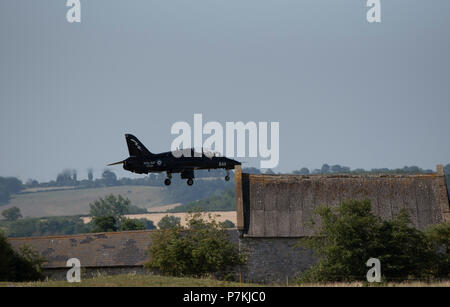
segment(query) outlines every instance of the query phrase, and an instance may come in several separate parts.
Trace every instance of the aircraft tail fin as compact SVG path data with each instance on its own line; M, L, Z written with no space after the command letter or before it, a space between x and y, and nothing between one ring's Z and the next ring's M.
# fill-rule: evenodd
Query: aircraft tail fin
M135 136L130 134L126 134L125 136L130 156L134 156L139 157L153 155Z

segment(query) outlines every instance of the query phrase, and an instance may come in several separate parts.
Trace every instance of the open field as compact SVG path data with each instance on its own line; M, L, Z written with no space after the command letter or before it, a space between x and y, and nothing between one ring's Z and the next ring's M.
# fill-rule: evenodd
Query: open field
M155 227L163 217L167 215L172 216L181 217L181 224L186 227L186 222L185 220L188 214L189 213L149 213L147 214L140 214L126 215L126 217L134 219L139 219L144 218L153 221ZM236 225L237 222L236 211L220 211L216 212L212 212L204 213L205 215L210 214L216 221L221 222L228 220L232 221ZM82 217L82 220L86 223L90 222L91 218L89 217Z
M147 211L150 213L154 213L167 212L165 211L173 209L183 204L179 203L174 203L176 204L172 204L160 206L148 208Z
M22 193L28 193L43 192L47 191L66 190L71 190L77 188L74 186L64 186L60 187L46 187L28 188L22 190Z
M21 211L24 217L61 216L89 214L89 204L101 197L111 194L119 194L130 199L133 205L145 208L149 208L166 205L165 199L167 195L166 188L162 187L136 186L118 186L116 187L110 187L74 190L61 190L19 194L14 196L8 205L0 206L0 210L4 210L11 207L18 207Z
M107 276L101 275L97 277L88 279L82 279L80 283L69 283L65 281L20 282L0 282L0 287L92 287L250 287L256 287L271 286L282 287L286 286L295 287L363 287L368 285L361 282L343 283L331 283L309 284L300 285L296 284L279 284L265 285L248 283L230 282L213 279L204 278L174 277L155 275L146 275L128 274L126 275L109 275ZM372 284L368 286L398 287L450 287L450 281L434 282L430 283L415 281L413 282L379 284Z

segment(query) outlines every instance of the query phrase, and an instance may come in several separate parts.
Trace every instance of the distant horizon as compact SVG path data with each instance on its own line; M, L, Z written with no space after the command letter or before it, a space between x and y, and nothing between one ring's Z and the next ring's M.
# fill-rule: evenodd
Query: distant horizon
M424 171L429 171L436 172L436 166L441 164L445 166L450 163L439 163L433 168L424 168L417 165L404 165L400 167L389 168L385 167L369 168L371 169L363 168L352 168L351 166L339 164L339 163L334 164L324 163L319 167L310 168L306 166L301 166L301 167L282 172L278 171L273 171L276 173L285 174L289 174L295 171L299 171L302 167L307 167L311 174L316 169L320 170L324 164L328 164L330 167L334 165L339 165L342 167L349 167L351 172L358 169L363 169L366 171L371 171L374 169L386 169L393 170L402 169L405 167L418 167ZM72 168L65 168L58 173L52 178L48 180L40 180L37 178L30 178L24 179L17 176L5 175L0 174L0 177L15 177L21 180L24 185L28 179L36 180L40 183L47 183L52 181L56 181L57 176L61 173L66 170L75 170L77 173L77 181L88 179L87 172L88 168L86 168L86 176L78 176L83 173L76 169ZM152 173L146 174L135 174L128 172L123 172L122 168L118 169L123 173L120 177L116 170L112 168L106 168L102 170L97 172L94 171L94 175L93 179L101 179L101 175L105 170L109 170L115 173L118 179L125 178L131 178L133 179L144 178ZM242 165L242 169L251 168L258 169L261 173L265 173L268 169L263 169L253 166ZM164 174L164 172L159 173L153 173L153 174ZM207 171L206 169L201 171ZM98 174L96 177L96 172Z

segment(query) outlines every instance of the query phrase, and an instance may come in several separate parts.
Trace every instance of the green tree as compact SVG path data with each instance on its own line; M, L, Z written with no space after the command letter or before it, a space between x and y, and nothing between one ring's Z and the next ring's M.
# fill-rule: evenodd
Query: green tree
M124 217L125 214L147 212L145 209L133 206L128 198L123 198L121 195L115 196L111 194L103 198L101 198L90 205L90 215L92 218L93 227L91 231L94 232L105 232L123 230L145 229L145 224L139 221L129 220ZM122 225L125 221L126 225Z
M94 169L90 168L88 170L88 179L91 183L93 180L93 170Z
M59 186L70 186L76 184L76 171L68 169L66 169L57 175L56 184ZM75 182L74 180L75 178Z
M107 216L111 216L115 218L115 219L119 221L123 215L128 214L131 206L131 202L128 198L124 198L119 194L117 197L111 194L103 198L101 198L90 205L90 211L89 215L93 218Z
M450 222L440 224L429 227L425 233L433 249L437 252L438 256L435 262L435 266L434 268L436 276L440 276L449 280L450 276Z
M32 246L26 244L19 248L18 253L20 256L24 258L27 262L31 264L35 271L39 273L41 275L43 275L42 265L47 261L41 254L34 250Z
M181 219L182 218L171 215L166 215L157 223L159 229L169 229L175 227L179 227L180 225Z
M23 188L23 184L22 183L18 178L14 177L0 177L0 186L2 186L11 194L16 194L20 192Z
M23 186L22 182L18 179L14 177L0 177L0 204L4 204L9 202L11 193L12 194L16 194L20 192L23 188Z
M321 169L321 173L324 173L325 174L330 172L330 167L329 165L325 163L325 164L322 165Z
M117 177L115 173L109 170L104 170L104 171L102 174L102 179L104 180L105 184L109 186L113 186L117 184Z
M27 247L21 249L23 254L14 250L1 232L0 235L0 281L14 281L18 282L25 281L32 281L44 279L40 266L42 263L42 259L37 257L35 253L31 251L31 249Z
M170 228L157 230L152 233L152 244L149 249L150 260L145 266L152 269L158 269L161 273L176 276L190 276L201 277L213 273L225 271L239 264L243 264L245 260L244 256L240 253L237 246L231 241L227 232L221 224L210 218L209 220L204 219L199 212L188 215L187 220L187 228L179 225Z
M308 175L310 172L308 168L304 167L299 170L295 170L292 172L293 174L302 175Z
M153 222L154 221L149 220L145 218L142 218L138 220L144 225L145 229L150 230L156 229L156 227Z
M409 226L409 218L404 210L391 221L384 221L372 214L369 200L360 201L350 200L343 202L336 208L321 207L316 210L321 219L321 225L317 227L315 236L303 239L299 242L298 246L312 248L320 258L317 264L313 266L301 276L300 281L312 281L316 282L331 281L341 281L364 280L368 269L365 264L369 258L378 258L382 265L382 274L386 280L394 280L407 279L411 277L419 278L428 277L431 273L436 254L430 246L426 237L421 231Z
M91 232L114 232L118 231L119 227L119 223L117 219L113 216L100 216L98 217L94 217L92 221L93 225Z
M22 215L19 208L15 207L13 207L2 211L2 216L6 218L6 220L11 221L15 221L20 218L22 218Z
M123 231L138 230L142 230L146 229L144 223L141 221L136 219L122 218L120 230Z

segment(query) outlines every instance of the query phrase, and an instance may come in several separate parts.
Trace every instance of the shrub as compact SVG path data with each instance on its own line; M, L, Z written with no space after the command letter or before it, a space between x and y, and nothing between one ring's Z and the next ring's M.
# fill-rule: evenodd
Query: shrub
M180 224L181 218L179 217L166 215L157 223L159 229L167 229L175 227L180 226Z
M24 246L19 253L14 250L4 236L0 232L0 281L29 281L42 280L44 277L42 273L41 266L43 259L39 257L37 253L33 252L30 247Z
M162 274L166 274L174 276L188 276L201 277L212 273L221 272L240 264L244 263L244 257L239 251L237 246L231 241L227 232L221 224L212 219L210 214L206 220L200 212L190 213L186 219L187 223L187 228L179 225L155 231L152 235L152 244L149 249L150 257L150 261L144 265L148 268L159 270Z
M19 208L15 207L12 207L3 211L2 212L2 216L8 221L15 221L20 218L22 218L22 215Z
M113 216L102 216L98 217L93 217L92 221L93 225L91 232L113 232L118 231L119 228L117 219Z
M120 230L134 230L145 229L146 225L140 221L128 219L124 217L125 214L136 213L144 213L148 210L131 205L131 201L127 198L123 198L121 195L115 196L112 193L104 198L101 198L90 205L90 214L92 218L92 223L94 226L91 232L114 232Z
M321 218L322 223L316 232L315 236L301 240L297 246L312 248L319 257L319 262L300 276L299 282L320 282L365 280L368 269L366 263L369 258L378 258L381 263L381 272L385 280L404 280L410 278L422 278L437 277L435 262L439 256L425 234L417 229L409 226L409 220L405 211L401 211L392 221L384 221L371 213L370 201L366 200L362 201L349 200L343 202L335 209L320 207L315 211Z
M144 224L142 221L135 219L131 219L123 217L121 223L120 230L123 231L138 230L142 230L146 229Z
M434 275L444 278L450 279L450 221L445 223L436 225L430 227L425 233L432 247L432 249L436 251L437 255L434 268Z
M131 204L130 200L119 195L117 197L111 194L104 197L106 198L101 198L90 205L90 211L89 215L94 218L97 217L111 216L118 220L124 215L129 213L129 209Z

